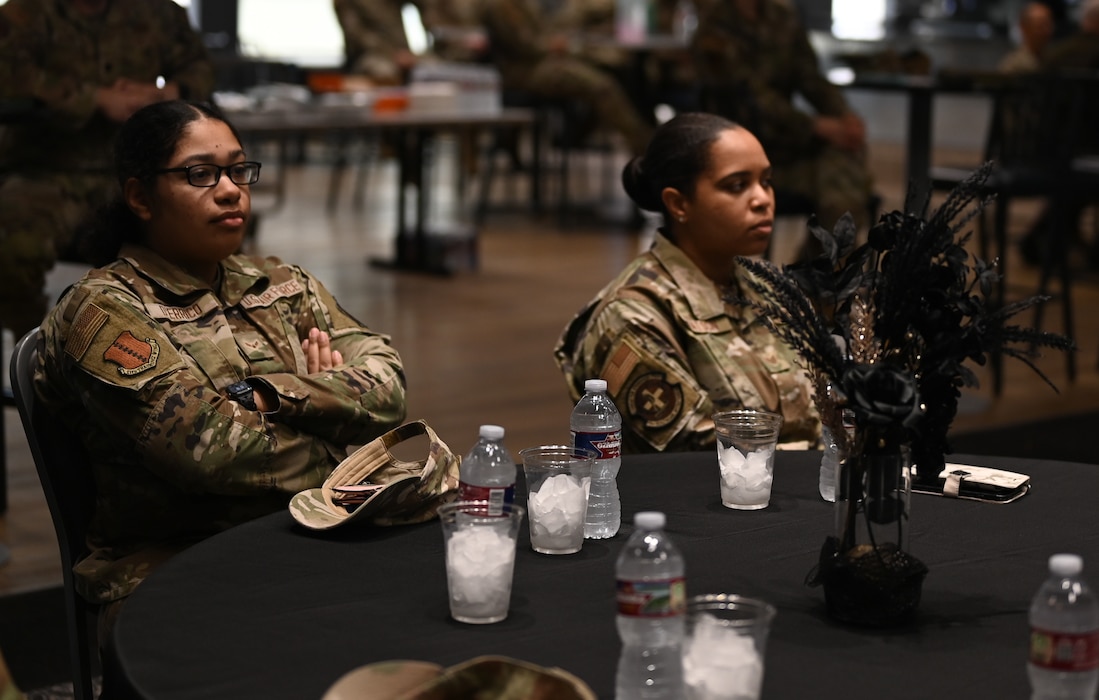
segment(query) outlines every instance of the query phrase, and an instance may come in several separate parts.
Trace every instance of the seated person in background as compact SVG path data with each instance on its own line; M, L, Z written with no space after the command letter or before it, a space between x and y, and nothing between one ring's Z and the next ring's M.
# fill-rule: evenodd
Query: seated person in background
M1066 70L1085 71L1099 70L1099 0L1085 0L1080 7L1078 30L1072 35L1050 45L1042 62L1042 68L1046 70L1062 71Z
M1050 45L1043 58L1042 69L1047 72L1060 73L1076 76L1092 76L1099 68L1099 0L1085 0L1080 7L1078 18L1079 24L1077 31L1071 35ZM1076 154L1099 155L1099 138L1094 127L1099 114L1099 97L1093 88L1082 94L1081 114L1075 118L1083 127L1075 141ZM1063 201L1064 211L1061 218L1074 227L1072 241L1080 240L1079 222L1083 211L1088 204L1095 204L1096 197L1077 194ZM1042 232L1041 225L1048 220L1044 217L1021 242L1021 249L1028 262L1037 263L1043 259L1046 233ZM1086 244L1088 262L1091 269L1099 269L1099 240L1093 240ZM1088 87L1096 85L1093 80Z
M250 212L250 185L258 180L259 164L248 161L235 131L215 109L197 102L171 101L141 109L123 126L116 144L116 171L123 193L91 240L98 267L69 289L44 322L34 388L43 404L80 437L90 459L97 489L94 518L89 527L89 555L74 568L81 593L92 602L122 601L158 564L193 543L239 523L285 508L297 491L318 486L349 451L400 424L405 415L405 382L401 362L388 337L369 330L345 311L313 275L277 259L238 256Z
M1004 73L1032 73L1039 70L1041 58L1054 32L1054 24L1052 12L1048 5L1033 0L1024 4L1019 13L1017 23L1020 39L1020 45L1001 59L997 69Z
M578 36L605 37L612 40L615 35L616 0L562 0L560 9L552 17L552 23L556 30ZM628 73L629 54L624 50L614 46L609 41L598 45L580 46L576 55L612 73L620 80Z
M701 17L691 46L698 74L709 94L704 106L744 125L757 135L776 169L774 185L780 192L798 195L814 202L819 223L830 230L844 213L850 212L861 230L868 226L868 206L872 193L872 182L865 163L866 136L864 123L849 107L841 91L820 72L816 56L805 31L793 10L778 0L729 0L711 5ZM806 113L794 105L794 94L799 94L815 109L815 114Z
M751 309L729 300L754 296L746 283L748 273L736 263L737 257L763 254L770 240L774 211L770 163L759 141L747 130L717 115L685 112L658 128L644 156L631 160L622 174L625 190L640 209L662 212L665 221L651 249L634 260L569 323L553 351L575 402L582 395L584 380L598 377L608 381L608 392L623 416L623 449L629 452L684 451L714 448L713 412L744 407L780 412L786 419L779 439L789 447L816 445L821 427L813 403L813 386L793 351L772 335L763 322Z
M642 153L652 133L652 127L638 112L621 86L614 77L569 52L569 39L563 34L555 34L548 31L549 26L533 0L485 0L481 9L481 18L488 34L491 56L500 73L504 88L523 91L540 98L574 100L590 107L601 124L611 128L623 135L633 154Z
M419 0L419 6L425 28L431 36L431 50L433 54L446 61L479 63L486 59L487 41L478 19L477 0Z
M0 293L0 322L19 336L40 323L49 307L44 295L45 277L58 258L75 258L74 244L97 210L111 201L117 189L111 170L111 146L121 124L138 109L154 102L182 97L206 100L214 83L213 69L199 36L191 29L185 10L171 0L11 0L0 8L0 98L33 102L35 113L25 122L7 125L0 131Z
M410 72L417 62L417 57L410 49L402 18L402 8L406 0L333 0L333 6L345 40L345 70L350 73L366 76L379 84L396 85L406 83Z

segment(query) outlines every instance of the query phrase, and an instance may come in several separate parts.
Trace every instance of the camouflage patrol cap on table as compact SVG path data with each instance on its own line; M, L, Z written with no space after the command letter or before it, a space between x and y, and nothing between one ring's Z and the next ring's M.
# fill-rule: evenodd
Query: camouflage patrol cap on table
M404 424L361 447L343 460L320 487L299 492L290 501L289 510L296 521L313 530L326 530L354 521L383 525L395 525L421 522L435 518L439 506L454 499L457 495L460 460L423 420ZM426 436L429 441L428 453L425 459L413 461L401 460L392 454L391 447L418 436ZM340 504L341 487L375 485L381 487L354 505Z
M389 661L370 664L348 672L329 688L321 700L463 700L474 697L489 697L499 700L595 700L595 694L581 679L559 668L546 668L508 657L484 656L447 668L421 661Z

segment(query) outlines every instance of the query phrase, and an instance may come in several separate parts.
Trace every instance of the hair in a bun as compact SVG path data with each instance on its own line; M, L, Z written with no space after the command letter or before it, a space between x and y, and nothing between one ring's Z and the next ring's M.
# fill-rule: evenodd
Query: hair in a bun
M627 163L622 173L622 182L625 192L636 205L643 210L657 212L662 211L662 203L659 192L654 189L644 166L644 156L636 156Z
M643 156L633 158L623 169L622 181L625 192L640 209L663 213L666 229L670 224L670 216L663 203L662 193L665 188L673 188L687 196L693 196L697 180L709 165L709 149L722 132L738 127L736 123L718 115L697 112L680 114L659 127L654 134Z

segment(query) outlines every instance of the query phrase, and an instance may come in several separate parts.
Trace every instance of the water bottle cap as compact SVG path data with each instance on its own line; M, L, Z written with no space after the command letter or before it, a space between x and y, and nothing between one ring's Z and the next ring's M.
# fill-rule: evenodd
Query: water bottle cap
M1074 576L1080 574L1083 568L1083 564L1082 557L1076 554L1064 553L1052 555L1049 560L1049 569L1050 573L1061 577Z
M663 529L666 522L666 517L663 512L653 511L637 512L634 517L634 524L637 529L649 531Z
M600 379L590 379L585 381L584 387L586 392L602 393L607 391L607 384L606 380Z
M498 425L485 424L487 425L481 425L479 429L479 435L483 438L496 441L501 440L505 434L504 428Z

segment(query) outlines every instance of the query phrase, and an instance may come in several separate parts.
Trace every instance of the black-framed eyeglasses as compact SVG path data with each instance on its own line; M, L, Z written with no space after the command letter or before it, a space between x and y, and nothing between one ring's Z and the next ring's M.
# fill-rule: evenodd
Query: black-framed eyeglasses
M227 173L230 181L239 186L255 184L259 179L261 163L253 161L245 161L225 166L204 163L183 167L162 169L155 171L156 175L177 172L186 173L188 183L193 186L203 188L214 187L219 183L222 172Z

